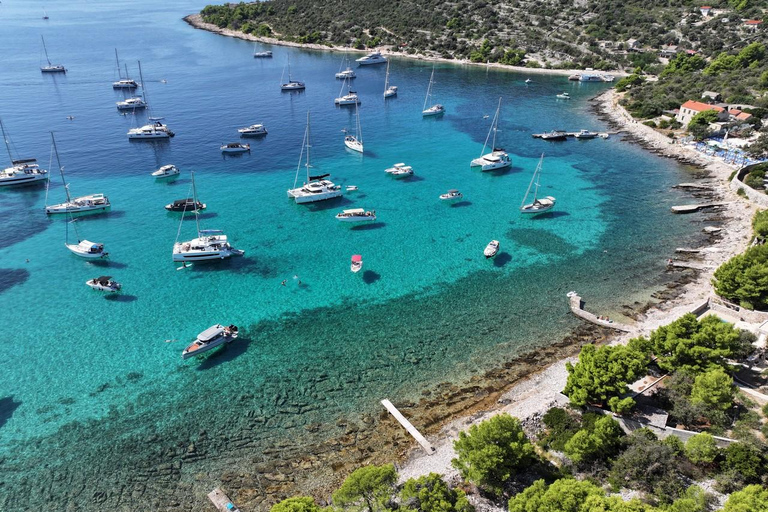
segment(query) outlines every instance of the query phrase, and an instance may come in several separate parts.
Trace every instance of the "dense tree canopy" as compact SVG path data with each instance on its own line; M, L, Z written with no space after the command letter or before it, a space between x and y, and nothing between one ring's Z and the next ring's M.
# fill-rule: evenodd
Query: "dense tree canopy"
M522 430L518 419L506 414L499 414L479 424L471 426L467 432L460 432L459 437L453 444L458 457L452 460L452 464L464 478L495 493L500 494L504 483L510 479L515 472L526 467L536 460L534 448Z
M392 463L380 466L370 465L359 468L351 473L345 480L339 489L333 493L333 500L335 504L343 506L352 506L359 505L364 506L369 512L373 512L382 508L383 504L390 499L397 481L397 474Z
M739 491L732 493L725 504L722 512L768 512L768 489L759 485L750 485Z
M431 473L417 479L411 478L405 482L400 493L401 508L421 512L473 512L474 508L467 499L465 493L461 490L450 489L438 474Z
M579 430L565 445L565 454L573 461L578 464L590 463L597 460L606 460L617 454L621 445L621 440L624 434L619 424L609 416L603 416L590 427Z
M320 508L311 497L292 497L277 503L271 507L270 512L320 512Z

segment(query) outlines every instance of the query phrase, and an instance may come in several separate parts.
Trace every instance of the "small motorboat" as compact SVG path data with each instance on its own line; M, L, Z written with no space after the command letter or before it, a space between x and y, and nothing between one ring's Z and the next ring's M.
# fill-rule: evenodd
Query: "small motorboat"
M86 240L82 240L77 244L65 244L68 249L74 254L82 258L89 259L100 259L108 257L108 253L104 251L104 244L96 243Z
M177 200L165 206L165 209L172 212L192 212L196 210L203 210L206 208L206 204L199 202L195 202L193 198L186 198Z
M238 129L238 131L241 137L255 137L267 135L267 131L263 124L255 124L244 128Z
M157 179L167 178L170 177L177 176L180 174L180 170L174 165L170 164L169 165L165 165L161 167L157 170L150 174Z
M186 359L201 354L224 344L228 344L238 337L238 327L230 324L227 328L220 324L216 324L201 332L194 341L183 350L182 355L182 359Z
M456 189L451 189L446 193L442 194L438 197L442 200L447 201L451 201L463 198L463 194L458 190Z
M354 273L356 273L360 271L363 265L362 255L353 255L351 259L351 263L350 270Z
M353 185L349 185L346 187L346 191L357 191L358 189L358 187Z
M565 92L558 94L555 96L560 99L571 99L569 93Z
M344 210L335 216L336 219L343 222L371 222L376 220L376 214L374 210L370 211L367 211L361 208Z
M497 255L500 247L500 243L496 240L492 240L486 247L484 250L484 256L487 258L491 258Z
M581 77L581 75L579 74L573 74L568 77L568 80L573 81L580 81Z
M95 290L108 292L113 293L117 292L121 290L121 284L113 280L111 276L102 276L86 281L86 284L90 287Z
M593 132L585 129L581 129L578 133L575 134L575 138L578 139L593 139L597 137L598 137L599 133L597 132Z
M222 144L220 148L223 153L230 153L234 154L241 153L250 152L250 144L245 144L238 142Z
M552 130L552 131L541 134L539 138L543 140L552 141L563 141L567 139L568 133L562 130Z
M405 163L395 163L394 166L385 170L386 173L396 178L403 178L413 176L414 172L411 166L406 166Z
M254 52L253 57L256 58L272 58L272 51L265 51L261 52Z
M528 84L532 82L533 81L529 78L528 77L525 81L526 84Z

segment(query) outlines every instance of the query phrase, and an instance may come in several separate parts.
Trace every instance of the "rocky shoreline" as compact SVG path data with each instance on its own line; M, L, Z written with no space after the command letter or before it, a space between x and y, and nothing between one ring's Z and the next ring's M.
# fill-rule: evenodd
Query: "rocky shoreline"
M268 44L324 51L367 53L371 50L360 50L353 48L334 45L327 45L312 43L301 43L286 41L273 37L264 37L224 28L220 28L216 25L204 22L200 14L189 14L182 19L195 28L219 34L224 36ZM565 69L531 68L520 66L514 66L496 63L478 63L465 59L450 59L419 54L411 54L393 51L386 48L379 48L382 54L423 61L448 63L458 65L480 66L531 74L567 76L585 71L580 69ZM617 70L601 72L621 77L629 75L625 72Z

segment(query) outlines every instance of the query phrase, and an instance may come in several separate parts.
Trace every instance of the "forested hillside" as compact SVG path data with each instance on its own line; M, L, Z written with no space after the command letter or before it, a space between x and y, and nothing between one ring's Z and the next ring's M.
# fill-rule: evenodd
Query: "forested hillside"
M664 45L676 45L682 50L694 50L708 58L763 33L762 24L746 25L744 19L762 19L767 0L719 0L709 3L714 9L704 17L700 9L701 3L690 0L628 0L620 2L601 0L519 0L497 1L392 0L387 2L360 0L355 2L304 0L269 0L262 2L206 6L201 13L204 21L221 27L296 42L342 45L359 48L387 46L394 50L453 58L547 67L612 69L617 67L648 68L659 65L658 54Z

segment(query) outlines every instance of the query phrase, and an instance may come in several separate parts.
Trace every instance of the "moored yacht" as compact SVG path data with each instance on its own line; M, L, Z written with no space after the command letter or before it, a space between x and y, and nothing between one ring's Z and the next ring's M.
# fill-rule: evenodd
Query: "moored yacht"
M310 114L308 111L307 116L307 124L304 137L299 161L296 172L294 184L294 188L287 190L288 197L294 199L296 203L301 204L336 198L343 195L341 187L326 179L330 174L325 174L313 176L309 173L311 167L310 156L311 142L310 119ZM306 161L305 163L307 180L301 187L297 187L299 173L302 163L302 158L306 148Z
M543 159L543 153L535 170L528 188L521 204L520 209L521 213L528 214L533 214L542 213L550 210L555 207L556 200L553 196L548 196L541 198L538 197L539 182L542 169ZM525 204L531 189L535 185L533 197L533 202Z
M253 55L254 58L272 58L273 54L272 55L272 51L264 51L260 52L254 52Z
M65 244L68 249L74 254L79 257L87 259L102 259L107 257L108 253L104 251L104 244L92 242L88 240L82 240L77 244Z
M505 168L511 166L511 159L504 149L496 147L496 137L498 129L498 125L500 114L501 99L500 97L497 109L483 147L481 152L481 156L471 161L471 167L480 167L482 171L490 171ZM492 151L485 155L485 151L489 140L493 134L491 147Z
M69 214L93 212L105 212L111 209L111 205L108 198L103 194L94 194L73 198L71 198L69 190L69 184L67 184L64 175L64 169L60 161L56 143L53 132L51 132L52 143L53 147L66 195L66 202L53 205L46 205L45 210L46 214Z
M292 78L290 67L290 61L287 62L288 74L289 79L288 82L282 82L282 75L281 78L281 91L297 91L305 89L305 83L300 81L294 80ZM282 74L284 75L285 71L285 67Z
M342 70L342 68L348 61L346 53L345 53L340 66L339 71L335 74L335 78L340 79L351 79L356 78L356 73L352 68L347 65L346 69Z
M11 167L0 170L0 186L6 186L29 185L37 183L41 183L48 180L48 170L40 169L35 159L18 159L14 160L12 155L8 136L6 134L2 120L0 120L0 128L6 147L11 164Z
M599 133L597 132L593 132L585 129L581 129L578 133L575 134L575 138L580 139L593 139L597 137L598 137Z
M118 54L115 48L116 64L117 64L118 80L112 83L112 87L115 89L135 89L138 87L138 83L134 80L129 78L126 64L126 76L123 78L122 76Z
M549 132L542 133L539 138L543 140L552 141L563 141L567 139L568 135L567 131L561 130L553 130Z
M346 134L344 140L345 146L351 150L361 153L363 153L364 149L363 143L361 126L360 122L359 111L356 104L355 109L356 118L355 135L351 135L344 130Z
M496 240L491 240L484 250L484 256L487 258L491 258L495 256L498 252L500 247L500 243Z
M121 290L121 284L113 280L111 276L100 276L86 281L86 284L93 289L100 291L111 292L117 292Z
M356 105L361 104L357 93L350 88L346 78L343 83L338 97L334 101L336 105ZM347 86L348 90L347 94L343 94L344 87Z
M376 220L376 215L375 210L367 211L361 208L353 209L344 210L335 216L336 219L343 222L371 222Z
M116 102L117 109L121 111L126 110L134 110L145 109L147 106L147 104L142 97L134 97L128 98L122 101Z
M267 129L261 124L254 124L244 128L238 129L238 133L239 133L241 137L257 137L267 135Z
M173 164L168 164L170 165L165 165L161 167L157 170L150 174L157 179L161 179L166 178L177 176L180 174L180 170Z
M46 73L66 73L66 69L63 65L57 64L56 65L52 64L50 60L48 55L47 50L43 36L41 35L44 50L47 63L47 65L40 66L41 72Z
M442 115L445 111L445 107L441 104L435 104L429 107L426 106L430 101L432 94L432 90L434 82L434 73L435 69L433 65L432 72L430 78L428 89L423 108L422 113L423 117Z
M150 123L143 126L130 129L127 134L129 140L168 140L175 136L174 132L170 130L166 124L162 123L163 117L152 117L150 112L148 119ZM143 100L148 107L147 95L147 90L143 78L140 60L138 65L140 76L143 98Z
M398 87L394 85L389 85L389 68L390 64L388 60L387 67L385 77L384 98L389 98L397 95Z
M378 51L374 51L363 57L355 60L360 66L364 65L381 64L387 62L387 59Z
M165 205L165 209L172 212L183 212L197 210L201 210L206 209L207 205L198 201L193 198L186 198L184 199L178 199L167 205Z
M231 143L227 143L220 146L221 151L224 153L241 153L250 152L250 144L245 144L238 142Z
M442 194L438 197L442 200L447 201L452 201L464 198L463 195L459 190L455 189L451 189L446 193Z
M178 237L181 232L181 227L173 247L172 258L173 262L182 262L212 260L216 260L228 258L234 255L243 255L244 251L235 249L229 244L227 236L220 230L202 230L200 227L198 209L194 209L197 233L197 237L188 241L178 241ZM194 176L194 172L191 173L192 179L193 202L197 204ZM184 215L183 214L181 220L183 226Z
M393 167L385 169L386 173L396 178L403 178L413 176L414 172L411 166L408 166L403 163L396 163Z
M195 340L182 351L182 359L186 360L191 357L199 355L212 349L231 342L238 337L238 327L230 324L227 328L220 324L217 324L210 327L199 334Z

